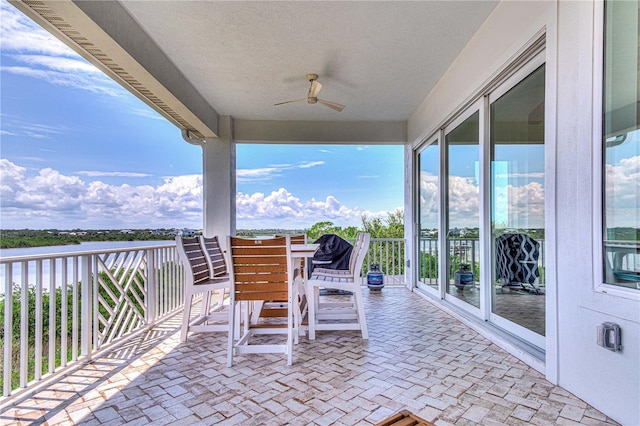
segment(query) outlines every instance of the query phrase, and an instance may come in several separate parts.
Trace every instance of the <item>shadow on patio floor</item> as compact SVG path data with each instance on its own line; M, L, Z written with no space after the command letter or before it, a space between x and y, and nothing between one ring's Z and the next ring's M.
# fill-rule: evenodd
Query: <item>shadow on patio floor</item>
M419 296L401 288L387 287L381 292L371 294L363 288L371 340L363 342L358 332L319 332L314 342L303 337L294 349L294 365L287 368L285 355L269 354L237 357L232 368L226 368L226 334L193 334L185 344L179 342L179 315L158 325L118 348L52 383L32 397L19 399L1 410L0 419L4 424L159 424L328 425L374 424L405 408L436 425L560 424L617 424L567 391L549 383L544 377Z

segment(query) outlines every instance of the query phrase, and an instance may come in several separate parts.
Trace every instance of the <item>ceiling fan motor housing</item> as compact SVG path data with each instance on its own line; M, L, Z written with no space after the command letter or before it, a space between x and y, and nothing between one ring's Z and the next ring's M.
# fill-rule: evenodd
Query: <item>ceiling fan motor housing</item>
M310 82L309 90L306 98L282 102L274 104L275 106L297 102L304 102L305 100L309 104L315 104L319 103L324 105L336 111L340 112L344 109L344 105L322 99L318 99L318 95L323 86L320 82L317 81L318 78L317 74L310 73L305 76Z

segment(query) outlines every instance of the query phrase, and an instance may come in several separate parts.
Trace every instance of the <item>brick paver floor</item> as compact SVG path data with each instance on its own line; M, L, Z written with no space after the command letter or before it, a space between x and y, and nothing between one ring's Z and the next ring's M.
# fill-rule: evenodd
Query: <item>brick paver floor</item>
M115 350L109 352L49 385L32 397L14 400L0 409L0 424L19 424L192 425L281 425L341 425L374 424L405 408L438 425L563 424L603 425L616 423L564 389L552 385L541 375L419 296L404 289L387 287L380 294L371 294L364 288L370 340L362 341L358 332L318 332L315 342L302 338L294 350L294 365L288 368L285 355L272 354L237 357L232 368L226 368L226 335L220 333L191 335L185 344L179 342L179 316L161 323Z

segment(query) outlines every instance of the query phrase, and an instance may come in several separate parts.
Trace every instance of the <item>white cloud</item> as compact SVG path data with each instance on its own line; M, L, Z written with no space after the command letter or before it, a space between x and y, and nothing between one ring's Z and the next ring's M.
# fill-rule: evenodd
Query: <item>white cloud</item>
M544 199L545 193L543 185L538 182L529 182L519 186L513 185L499 186L495 187L495 199L494 203L496 219L502 225L509 227L535 228L544 226ZM480 206L479 189L475 183L475 179L456 176L449 176L449 220L452 227L479 227L479 210ZM420 197L421 227L426 228L437 228L439 211L438 186L437 176L422 171L420 178Z
M55 56L76 56L69 47L60 41L53 37L46 31L18 11L6 1L2 1L0 5L2 16L0 23L0 33L2 37L2 50L21 52L32 52Z
M252 169L237 169L236 173L237 181L242 183L253 182L263 182L274 178L283 176L283 171L298 169L305 169L320 166L326 163L323 161L316 161L312 162L302 162L298 164L275 164L268 167Z
M298 167L302 169L315 167L318 166L323 165L326 163L323 161L315 161L311 162L305 162L301 163Z
M499 173L495 175L496 178L507 179L512 178L516 178L539 179L544 179L545 175L544 172L533 172L531 173Z
M28 170L5 159L0 159L0 187L2 223L4 228L29 228L33 229L56 228L128 228L183 227L198 228L202 226L202 175L189 175L166 177L160 185L111 185L94 178L94 172L82 172L92 181L86 181L77 176L66 176L50 168L45 168L32 175ZM332 195L323 200L302 200L283 188L269 193L237 194L237 228L281 227L286 228L309 227L316 222L329 220L341 226L360 224L361 216L365 214L369 217L386 217L387 212L372 212L344 205Z
M236 205L237 211L238 228L282 227L283 228L308 227L317 222L324 221L331 221L340 226L360 224L362 215L366 215L370 218L379 217L386 217L387 212L370 212L356 207L352 208L344 205L333 196L329 196L323 201L313 199L306 201L299 199L284 188L281 188L266 195L262 193L246 194L238 192Z
M23 167L18 166L5 159L0 159L0 197L2 200L2 205L4 206L7 200L11 198L15 195L15 190L21 188L23 184L24 176L26 169Z
M134 172L115 172L93 171L78 171L77 173L84 176L93 177L147 177L151 176L150 174Z
M15 62L14 66L5 64L1 67L3 72L23 75L47 81L52 84L80 89L98 93L103 93L113 96L121 96L123 91L117 84L63 43L6 2L1 2L2 20L0 31L2 38L2 52Z
M282 176L281 171L282 169L275 167L266 167L268 168L246 169L237 169L236 173L237 181L240 182L246 182L261 181L275 177Z
M420 203L420 216L421 228L426 229L433 229L438 228L439 203L438 190L438 177L430 173L422 171L420 175L419 189Z
M1 114L3 130L0 130L0 134L8 136L26 137L30 139L37 139L41 140L52 139L57 135L58 135L70 132L75 130L62 125L58 125L54 126L43 124L23 121L21 118L11 115Z
M607 227L640 227L640 155L621 159L617 165L606 164L606 205L607 209L606 213Z
M130 105L124 89L101 71L88 62L73 50L20 12L6 1L0 2L2 17L0 28L0 37L2 41L2 54L11 60L9 65L5 59L0 67L1 72L17 74L46 81L51 84L97 93L119 98L121 107L125 106L135 114L156 119L160 117L146 112L142 112L139 106Z
M0 68L3 72L7 72L44 80L51 84L89 91L95 93L101 93L116 97L122 96L124 92L117 84L103 74L83 74L79 71L69 73L51 69L41 69L24 66L2 66Z
M43 68L65 73L85 73L89 74L102 75L100 71L92 65L78 58L28 54L16 54L11 57L19 62L27 64L35 68ZM76 56L74 52L72 56Z

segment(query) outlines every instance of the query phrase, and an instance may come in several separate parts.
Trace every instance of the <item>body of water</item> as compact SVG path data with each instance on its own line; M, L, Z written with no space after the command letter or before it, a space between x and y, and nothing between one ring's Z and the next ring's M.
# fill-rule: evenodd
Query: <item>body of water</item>
M127 250L142 247L147 247L171 245L175 244L175 240L167 240L163 241L109 241L85 242L75 245L67 245L9 249L0 249L0 260L5 261L9 258L20 256L54 255L59 256L67 254L73 255L80 252L97 251L122 250ZM51 284L51 263L44 260L41 264L41 272L43 287L48 289ZM22 262L12 263L11 276L11 282L16 283L22 282ZM26 270L27 274L27 281L32 284L35 282L36 273L36 261L28 261ZM3 262L0 266L0 294L4 294L7 278L7 266ZM62 282L62 260L58 258L56 265L56 282ZM69 276L67 280L71 279L72 269L72 261L70 257L67 264Z
M163 241L106 241L84 242L79 244L69 245L48 246L24 248L0 249L0 258L19 256L50 254L71 253L86 251L121 249L127 249L139 247L174 244L176 240L167 240Z

